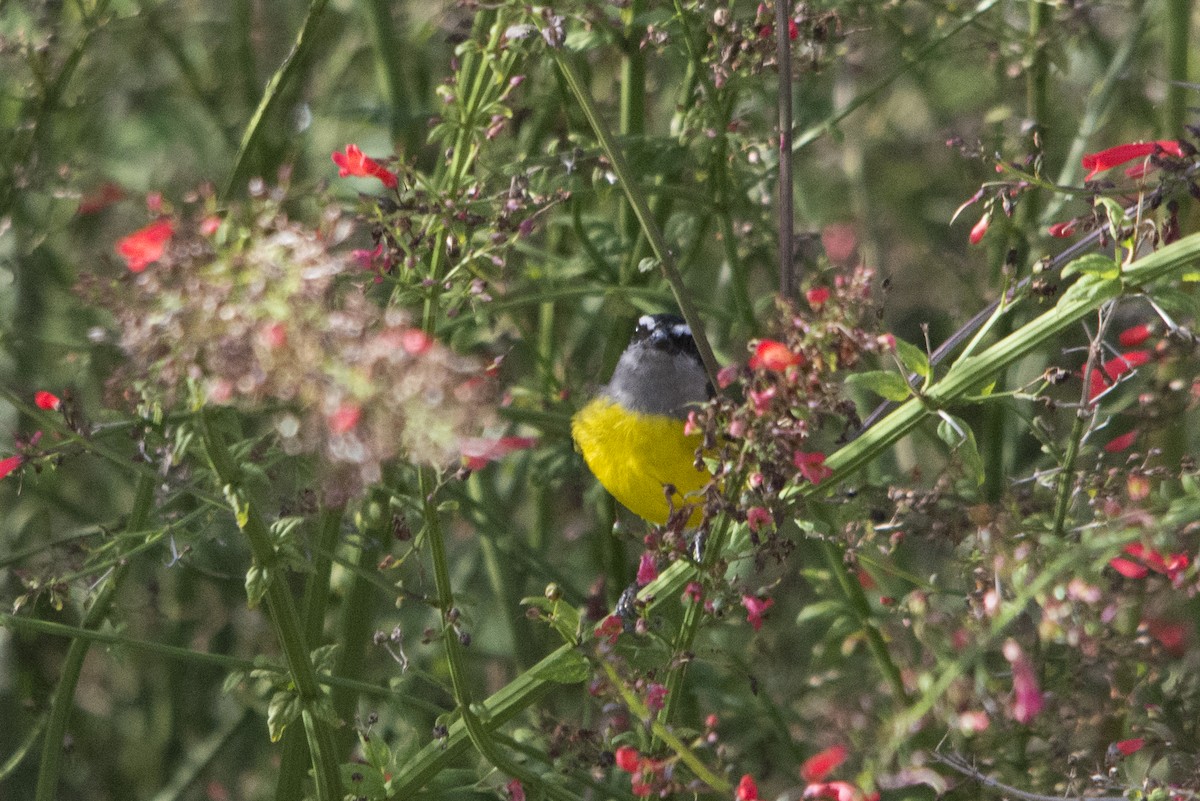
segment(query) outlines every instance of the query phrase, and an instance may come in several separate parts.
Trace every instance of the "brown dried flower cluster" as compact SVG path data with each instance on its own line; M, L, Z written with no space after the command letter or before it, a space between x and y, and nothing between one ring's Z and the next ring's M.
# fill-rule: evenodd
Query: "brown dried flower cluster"
M332 251L350 228L333 210L317 231L288 220L277 207L259 208L248 223L208 220L209 235L183 229L173 237L157 263L105 285L93 277L89 287L115 316L121 347L129 360L110 381L110 391L129 400L147 399L169 409L186 400L192 408L211 403L273 413L280 444L288 454L318 453L327 465L325 491L341 501L381 478L382 463L397 457L442 467L457 463L465 441L476 447L496 427L494 387L478 361L456 354L408 322L404 313L379 307L361 284L363 273L351 254Z

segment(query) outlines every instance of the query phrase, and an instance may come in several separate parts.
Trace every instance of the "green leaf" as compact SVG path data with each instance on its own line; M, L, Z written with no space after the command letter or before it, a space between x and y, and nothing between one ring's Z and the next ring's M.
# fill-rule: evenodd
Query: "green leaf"
M850 375L846 380L847 385L858 386L891 401L905 401L914 394L912 389L902 375L887 371L869 371Z
M901 361L908 370L924 378L930 378L931 370L927 354L921 348L900 339L895 340L897 353Z
M977 486L981 486L985 479L984 467L972 429L962 419L945 414L939 421L937 429L937 435L943 442L947 443L958 456L967 472L974 479Z
M1074 274L1093 275L1108 279L1117 278L1120 273L1120 264L1112 258L1099 253L1089 253L1069 263L1062 269L1061 274L1064 278Z
M254 564L247 570L245 584L249 608L254 608L259 604L269 588L271 577L271 573L269 569Z
M566 650L560 656L536 671L536 675L527 674L531 678L563 684L577 684L588 680L592 674L592 669L586 658L576 650Z
M268 706L267 721L271 742L279 742L287 725L298 719L302 709L299 697L289 691L278 691L272 697Z
M1115 279L1102 278L1095 275L1083 275L1062 294L1058 305L1080 301L1090 303L1097 303L1106 298L1114 297L1120 293L1120 282Z

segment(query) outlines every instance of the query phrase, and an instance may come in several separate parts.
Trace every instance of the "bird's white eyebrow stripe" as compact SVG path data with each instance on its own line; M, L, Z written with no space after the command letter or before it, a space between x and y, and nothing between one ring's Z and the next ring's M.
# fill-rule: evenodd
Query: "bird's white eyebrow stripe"
M642 315L638 320L638 326L652 327L654 322L652 315L646 314L648 315Z

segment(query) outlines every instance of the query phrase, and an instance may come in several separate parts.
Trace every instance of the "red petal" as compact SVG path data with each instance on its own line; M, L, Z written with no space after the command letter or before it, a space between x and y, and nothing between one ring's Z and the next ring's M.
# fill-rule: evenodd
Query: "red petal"
M15 455L6 458L0 461L0 479L6 477L22 465L23 457Z
M788 367L801 365L805 362L803 355L791 351L786 344L773 340L761 340L756 347L755 352L749 361L750 369L765 369L777 372L785 371Z
M976 245L980 243L987 231L990 224L990 213L985 213L970 231L969 238L970 245Z
M809 783L822 781L826 776L845 761L848 751L844 745L836 745L822 751L806 760L801 767L802 778Z
M35 393L34 401L37 407L44 410L56 410L60 408L61 404L61 400L53 394L47 391L39 391Z
M1183 153L1180 143L1173 140L1160 140L1148 142L1123 144L1101 151L1083 156L1081 164L1090 171L1085 177L1085 181L1090 181L1099 173L1120 165L1137 158L1144 158L1160 151L1176 157L1182 157Z
M118 241L115 251L125 260L130 271L136 273L144 271L147 266L161 258L170 239L174 232L174 225L168 220L160 220L142 229L130 234Z
M1148 325L1143 324L1139 324L1126 329L1121 332L1118 337L1118 341L1122 348L1126 348L1135 347L1143 343L1152 333Z
M1134 430L1113 438L1104 446L1104 450L1111 453L1120 452L1126 450L1135 442L1140 432L1134 428Z
M1123 756L1128 756L1139 750L1144 746L1145 742L1144 738L1135 738L1117 742L1113 745Z

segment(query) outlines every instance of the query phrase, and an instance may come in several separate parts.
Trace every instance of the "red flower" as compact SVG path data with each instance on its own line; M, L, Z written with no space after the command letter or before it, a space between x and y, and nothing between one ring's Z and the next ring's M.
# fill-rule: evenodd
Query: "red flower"
M1186 651L1186 629L1181 623L1157 619L1145 621L1150 636L1156 640L1170 656L1178 658L1183 656Z
M694 581L687 584L683 593L683 599L693 603L697 603L701 601L703 597L703 589L700 583Z
M1011 712L1013 719L1023 725L1029 724L1044 707L1044 697L1040 690L1032 662L1015 640L1009 639L1002 648L1003 655L1011 666L1014 696Z
M358 405L350 403L342 403L328 419L328 427L334 435L344 435L353 430L359 423L361 416L361 409Z
M824 287L815 287L807 291L806 298L810 306L815 309L819 309L828 299L830 295L829 289Z
M751 369L765 369L777 372L783 372L789 367L801 365L805 362L802 354L792 352L784 343L773 340L760 340L757 345L754 354L748 362Z
M1139 324L1123 330L1118 336L1118 341L1121 347L1126 348L1136 347L1144 342L1150 337L1152 332L1148 325L1144 324Z
M1180 158L1184 156L1180 143L1173 140L1160 140L1150 142L1122 144L1105 150L1083 156L1081 166L1089 171L1084 180L1089 182L1099 173L1138 158L1145 158L1160 151Z
M639 587L644 587L658 577L658 572L655 555L651 551L646 551L641 556L636 576L636 582Z
M763 624L763 617L768 610L773 606L774 602L772 598L761 599L756 596L748 595L742 595L742 602L747 611L747 620L755 631L760 630Z
M356 145L348 144L345 149L345 153L334 152L331 157L333 161L339 168L339 176L374 177L380 180L387 188L392 189L397 188L398 180L396 174L388 170L362 152Z
M614 614L606 617L597 624L594 629L594 633L597 637L606 639L609 645L615 645L618 637L624 631L624 625L620 616Z
M637 749L631 746L621 746L616 749L615 756L615 764L621 770L628 773L632 773L638 770L641 762L641 756Z
M879 793L866 794L858 787L850 783L842 781L835 781L826 783L811 783L804 789L803 799L815 799L826 798L835 801L878 801Z
M756 782L750 774L745 774L740 780L737 786L735 796L736 801L758 801L759 797L759 793Z
M648 687L646 693L646 706L653 712L661 711L664 706L666 697L668 693L668 687L659 683L651 683Z
M537 444L537 439L529 437L506 436L498 439L479 438L473 437L460 440L460 451L466 467L471 470L478 470L485 466L488 462L497 460L515 451L532 448Z
M1129 448L1136 440L1140 432L1135 429L1114 438L1104 445L1104 450L1111 453L1120 452Z
M116 251L126 262L130 272L139 273L145 270L147 266L161 258L169 241L175 232L173 222L164 219L155 222L119 240L116 245Z
M816 754L805 761L801 768L802 779L810 783L822 781L826 776L844 762L848 752L846 747L842 745L835 745Z
M1144 746L1145 742L1144 738L1135 738L1121 741L1114 744L1115 749L1124 756L1128 756L1138 751Z
M833 470L824 464L825 454L819 452L805 453L797 450L793 457L794 466L798 468L803 478L816 485L833 474Z
M747 522L748 526L752 532L757 532L761 529L770 525L774 522L770 511L764 507L758 506L750 508L747 512Z
M1146 577L1149 573L1149 569L1143 565L1123 557L1116 557L1110 560L1109 565L1121 575L1127 578L1134 579L1141 579Z
M990 224L990 213L985 213L979 220L971 230L968 238L971 245L976 245L980 243L987 231Z
M35 393L34 400L37 407L44 410L58 410L61 406L61 401L57 396L47 391L39 391Z
M20 467L24 460L23 456L15 455L0 460L0 479L4 478Z
M1139 350L1125 353L1108 360L1103 366L1105 374L1114 381L1122 375L1150 361L1151 355L1148 351Z
M1074 235L1075 232L1076 220L1070 220L1053 224L1048 227L1048 234L1053 237L1058 238L1068 238Z

